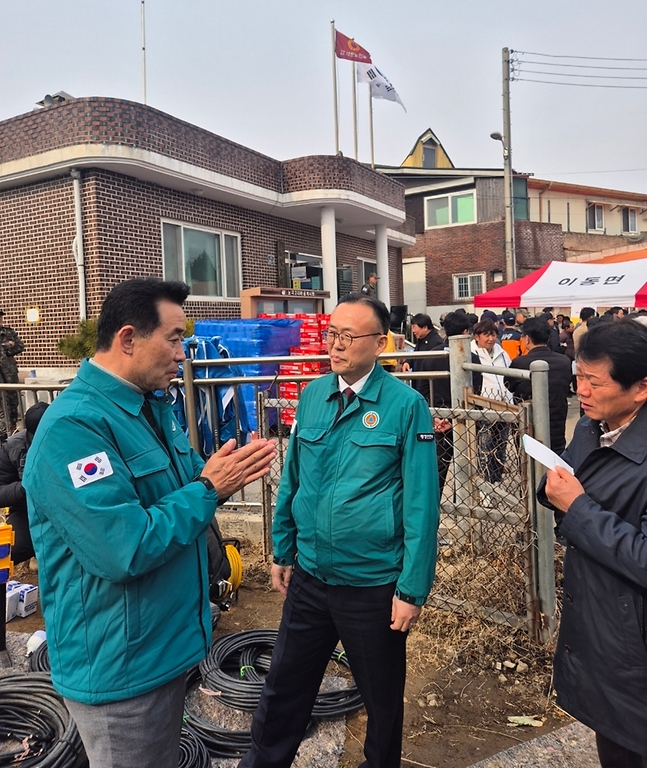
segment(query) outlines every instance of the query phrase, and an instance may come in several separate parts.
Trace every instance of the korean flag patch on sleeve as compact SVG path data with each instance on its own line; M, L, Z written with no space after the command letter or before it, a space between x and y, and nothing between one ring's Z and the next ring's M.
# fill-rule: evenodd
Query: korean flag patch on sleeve
M97 481L113 474L113 470L106 452L100 452L83 458L68 464L68 470L75 488L79 488Z

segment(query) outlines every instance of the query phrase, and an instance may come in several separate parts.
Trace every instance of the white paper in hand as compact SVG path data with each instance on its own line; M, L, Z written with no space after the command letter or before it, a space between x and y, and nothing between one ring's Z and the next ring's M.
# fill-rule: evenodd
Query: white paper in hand
M574 469L550 449L535 439L528 435L523 435L522 439L524 450L534 459L549 469L554 470L556 466L562 467L574 475Z

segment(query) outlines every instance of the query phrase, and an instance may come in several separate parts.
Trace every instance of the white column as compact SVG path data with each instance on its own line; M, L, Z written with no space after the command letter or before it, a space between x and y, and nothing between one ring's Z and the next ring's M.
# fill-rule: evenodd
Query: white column
M337 280L336 237L335 210L333 206L326 206L321 209L321 234L323 273L323 289L330 292L330 298L324 300L324 311L330 314L337 304L337 295L338 291Z
M377 297L390 309L391 303L388 252L387 228L385 224L376 224L375 229L376 259L377 263L377 273L379 278L377 288Z

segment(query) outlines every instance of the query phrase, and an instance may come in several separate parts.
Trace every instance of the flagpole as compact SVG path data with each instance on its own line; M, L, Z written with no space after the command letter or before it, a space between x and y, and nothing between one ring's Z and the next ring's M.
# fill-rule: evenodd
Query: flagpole
M375 166L374 151L374 140L373 117L373 101L372 94L371 85L372 84L368 83L369 97L369 115L370 137L370 147L371 163L371 167L373 170Z
M335 142L335 155L339 155L339 131L338 108L338 95L337 80L336 57L336 41L335 22L333 18L331 22L332 50L332 63L334 102L334 120Z
M352 61L352 88L353 110L354 147L354 157L357 162L358 160L358 130L357 107L356 71L356 62Z
M145 106L147 102L146 85L146 57L145 34L145 0L141 0L141 29L142 51L142 102Z

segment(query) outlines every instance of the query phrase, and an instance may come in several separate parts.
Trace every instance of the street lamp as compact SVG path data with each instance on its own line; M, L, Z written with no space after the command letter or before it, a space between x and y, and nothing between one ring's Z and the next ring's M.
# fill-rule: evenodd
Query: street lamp
M507 283L513 283L516 279L516 265L514 235L514 215L512 185L511 150L509 144L501 133L494 132L489 135L494 140L501 142L503 150L504 170L504 196L505 218L505 253L506 273Z

